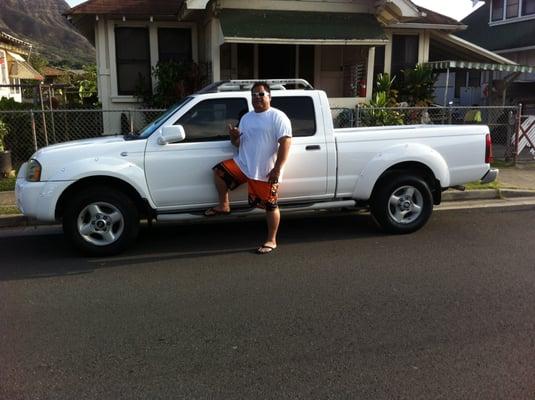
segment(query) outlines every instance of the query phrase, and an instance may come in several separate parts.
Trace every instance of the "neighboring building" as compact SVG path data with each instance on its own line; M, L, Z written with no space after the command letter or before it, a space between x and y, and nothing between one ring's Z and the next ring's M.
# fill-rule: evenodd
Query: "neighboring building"
M89 0L69 10L66 14L72 23L96 46L99 96L104 109L120 110L137 106L136 90L142 82L148 90L156 85L150 71L161 60L193 61L209 65L210 80L235 79L304 78L318 88L326 91L333 106L353 106L370 98L374 77L379 72L398 74L403 68L411 68L420 63L444 60L444 54L460 55L469 60L492 62L510 61L451 35L467 27L457 21L417 6L408 0L211 0ZM104 121L109 133L118 131L120 125L118 121Z
M535 0L487 0L483 6L461 21L469 26L466 30L457 34L462 38L490 50L519 64L527 66L535 66ZM508 86L506 95L508 103L526 102L535 106L535 73L522 73L522 71L506 72L495 71L487 80L494 82L487 91L495 90L501 87Z
M22 80L43 80L43 78L25 59L30 55L32 47L30 43L20 40L4 32L0 32L0 97L11 98L18 102L22 102L22 91L20 85Z

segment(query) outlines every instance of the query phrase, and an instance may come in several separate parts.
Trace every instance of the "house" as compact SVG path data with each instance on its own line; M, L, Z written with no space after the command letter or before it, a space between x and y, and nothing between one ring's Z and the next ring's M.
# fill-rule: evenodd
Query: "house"
M22 102L21 80L33 80L42 81L43 77L26 61L31 52L32 44L18 39L4 32L0 31L0 97L11 98L18 102Z
M151 71L161 60L192 61L208 65L210 81L232 79L304 78L316 87L326 91L333 106L353 107L358 103L370 99L374 78L379 71L398 75L402 69L421 63L444 60L444 54L463 57L464 59L491 62L510 61L452 35L466 28L462 23L418 6L408 0L200 0L89 0L67 11L66 16L96 46L99 96L104 109L121 110L135 107L139 100L135 93L141 85L150 90L155 84ZM112 133L120 128L120 123L108 121L104 123Z
M535 0L487 0L484 5L462 21L469 27L456 35L462 38L494 52L513 61L518 64L530 67L535 66ZM514 71L495 71L490 79L492 83L490 89L495 90L500 86L508 86L507 93L508 102L514 103L523 102L535 108L535 72L532 68L527 70L532 72Z

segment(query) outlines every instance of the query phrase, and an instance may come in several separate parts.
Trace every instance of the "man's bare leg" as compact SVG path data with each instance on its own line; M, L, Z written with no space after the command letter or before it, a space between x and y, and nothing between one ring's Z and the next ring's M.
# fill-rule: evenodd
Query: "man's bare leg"
M218 195L219 202L218 206L214 207L215 210L223 212L227 212L230 211L229 195L229 191L225 182L221 176L219 171L214 170L214 182Z
M271 211L266 211L266 215L267 227L268 232L266 242L258 250L259 253L266 253L270 252L277 247L276 238L280 221L280 210L277 208Z

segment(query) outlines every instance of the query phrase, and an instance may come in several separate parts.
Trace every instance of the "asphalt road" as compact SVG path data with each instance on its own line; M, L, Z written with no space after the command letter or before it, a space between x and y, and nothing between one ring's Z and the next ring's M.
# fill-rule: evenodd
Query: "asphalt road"
M309 218L286 218L281 228L280 246L275 253L260 257L251 251L264 238L262 221L247 221L186 226L166 226L145 230L135 249L115 258L83 259L71 251L56 227L0 231L0 399L469 399L535 399L535 206L436 211L428 225L416 234L401 236L381 235L367 215L332 215Z

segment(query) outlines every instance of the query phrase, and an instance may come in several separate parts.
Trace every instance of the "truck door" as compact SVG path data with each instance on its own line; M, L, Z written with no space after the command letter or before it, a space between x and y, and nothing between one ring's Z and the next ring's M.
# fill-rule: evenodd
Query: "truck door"
M223 97L201 100L191 106L189 110L176 118L169 121L166 125L182 125L186 134L186 139L182 142L163 145L158 144L158 131L150 137L147 144L145 159L145 167L147 182L152 199L159 209L173 209L207 207L217 201L217 194L214 186L211 168L219 162L234 156L236 149L230 142L228 134L228 124L236 125L240 117L249 110L248 102L245 94L241 97ZM233 193L233 200L246 203L247 198L246 191L242 188Z
M286 113L291 122L293 135L290 155L284 169L283 181L280 187L279 197L281 202L320 199L333 196L327 192L328 160L329 154L324 125L322 120L323 116L315 111L321 110L321 106L316 96L294 95L286 95L282 92L272 91L272 98L271 105Z

